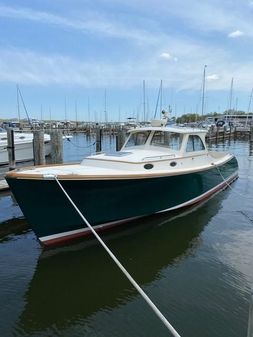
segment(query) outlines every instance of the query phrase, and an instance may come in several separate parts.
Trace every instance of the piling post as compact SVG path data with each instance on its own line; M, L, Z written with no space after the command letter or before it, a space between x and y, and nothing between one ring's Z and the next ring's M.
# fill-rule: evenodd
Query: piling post
M217 127L216 130L216 139L215 140L217 144L218 141L219 131L219 127Z
M12 170L16 168L15 156L15 152L14 135L14 130L11 128L7 128L7 146L8 156L9 166L9 170Z
M234 140L237 140L237 127L235 125L234 132Z
M116 136L116 151L120 151L125 142L125 134L123 130L119 130Z
M250 128L249 143L249 152L250 156L253 156L253 124L251 124Z
M59 164L63 162L63 138L62 131L58 129L59 130L53 130L50 132L51 144L51 153L50 155L52 164Z
M97 153L101 152L102 148L101 144L102 136L102 129L100 128L99 127L97 123L96 132L96 151Z
M45 152L44 135L44 131L42 130L37 130L33 132L33 145L34 161L34 165L44 165L45 163Z

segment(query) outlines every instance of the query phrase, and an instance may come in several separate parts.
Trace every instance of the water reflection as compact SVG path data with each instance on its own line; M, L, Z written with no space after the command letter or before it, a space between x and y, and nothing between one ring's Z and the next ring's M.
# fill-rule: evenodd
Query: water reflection
M0 194L0 211L1 209L0 216L0 237L1 237L3 233L2 232L4 228L6 223L8 222L8 225L11 231L11 220L14 219L22 217L23 215L15 199L12 194L8 191L2 191Z
M253 156L253 141L250 141L249 144L249 156Z
M103 249L94 240L84 240L74 245L43 252L38 261L36 270L25 297L26 304L17 326L17 331L22 331L22 335L28 335L33 333L47 335L48 329L58 329L63 330L72 327L96 313L106 310L110 310L126 303L131 299L136 297L136 292L109 258ZM192 254L198 246L201 240L201 233L210 220L218 211L221 206L222 196L217 196L200 207L188 210L184 213L163 214L134 222L127 228L116 231L104 237L111 249L140 285L145 287L153 281L160 279L163 269L170 265L175 266L184 258Z

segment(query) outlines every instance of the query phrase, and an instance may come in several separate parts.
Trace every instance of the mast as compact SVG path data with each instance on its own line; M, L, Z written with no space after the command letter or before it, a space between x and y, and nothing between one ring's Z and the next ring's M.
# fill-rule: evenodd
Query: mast
M20 109L19 96L19 92L18 83L17 86L17 104L18 116L19 124L20 122Z
M204 65L203 75L202 90L202 104L201 113L203 117L204 112L205 96L205 85L206 73L206 69L207 65Z
M40 119L42 123L43 117L43 107L41 103L40 115Z
M248 124L248 119L250 110L251 104L253 93L253 88L252 88L249 101L247 112L246 122L245 126L249 125Z
M162 103L163 98L162 93L163 95L163 82L161 79L160 86L161 90L160 88L161 92L160 90L160 114L162 112L162 108L163 102Z
M143 118L145 123L146 115L146 94L145 89L146 91L145 86L145 80L143 80Z
M30 126L32 125L31 122L26 106L24 102L24 101L23 97L19 88L19 86L17 86L18 94L20 96L22 104L26 114L28 122Z
M90 124L90 99L88 95L88 105L87 103L88 107L87 105L88 109L88 121Z
M52 118L51 111L51 107L49 107L49 113L50 125L50 129L52 129Z
M107 123L108 122L107 109L107 95L106 90L105 88L104 95L104 108L105 122Z
M232 111L231 112L232 105L233 91L233 80L234 80L232 76L230 89L229 100L229 107L228 114L230 115Z
M77 127L77 103L75 100L75 111L76 125L76 129Z
M65 119L65 124L67 121L67 110L66 101L66 97L65 95L64 105L64 109Z

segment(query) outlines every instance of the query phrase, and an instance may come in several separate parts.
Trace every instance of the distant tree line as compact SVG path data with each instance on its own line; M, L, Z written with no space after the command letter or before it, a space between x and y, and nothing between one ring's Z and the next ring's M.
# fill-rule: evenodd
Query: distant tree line
M185 114L181 116L176 119L176 123L180 124L187 123L191 123L200 121L208 119L206 118L209 117L216 117L224 115L244 115L249 114L244 111L238 110L240 111L236 110L230 109L232 110L226 110L222 113L213 112L203 115L195 114L193 113ZM252 111L249 115L253 115Z

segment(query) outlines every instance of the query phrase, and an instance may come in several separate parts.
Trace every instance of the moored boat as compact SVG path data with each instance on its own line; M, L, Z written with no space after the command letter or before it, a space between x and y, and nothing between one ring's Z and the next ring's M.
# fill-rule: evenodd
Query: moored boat
M23 212L35 233L41 242L46 245L56 244L71 239L88 234L89 230L60 188L55 178L56 177L74 202L90 223L98 231L108 229L118 224L135 218L186 207L205 199L225 188L238 177L238 165L235 156L226 152L208 151L205 142L205 130L164 126L164 123L155 121L151 126L130 130L129 135L123 147L119 152L112 154L101 153L87 157L79 164L68 164L22 168L8 173L6 177L8 183Z
M16 162L23 162L32 160L34 158L33 147L33 133L31 132L22 133L20 132L14 132L15 158ZM0 165L4 165L8 163L7 138L7 134L6 130L0 128ZM50 140L50 135L44 134L45 154L46 156L50 154L51 149Z

